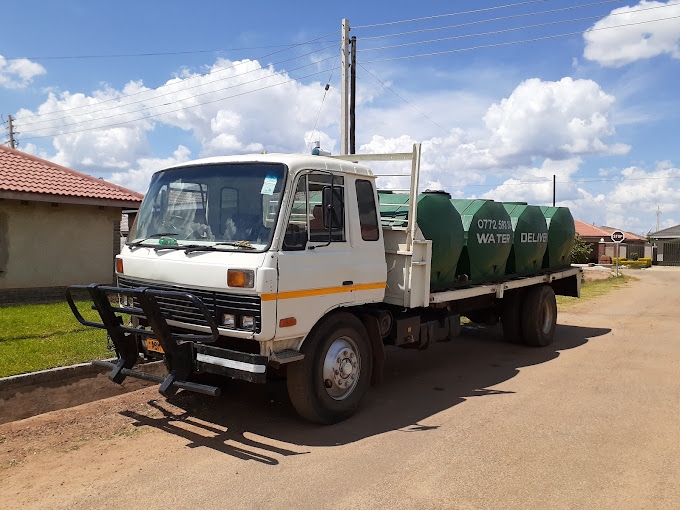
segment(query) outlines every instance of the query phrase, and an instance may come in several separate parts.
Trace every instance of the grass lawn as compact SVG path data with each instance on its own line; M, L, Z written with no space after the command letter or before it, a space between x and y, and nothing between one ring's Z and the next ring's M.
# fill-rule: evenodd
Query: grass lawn
M112 353L106 348L106 331L80 325L74 317L67 302L52 304L28 305L0 307L0 377L3 377L110 357ZM92 302L80 302L77 306L85 318L92 320L99 320L98 314L90 308Z
M558 308L558 311L568 310L572 306L583 300L589 300L606 294L625 285L629 282L638 280L637 278L621 274L618 278L614 277L598 280L584 282L581 287L581 298L576 298L561 296L556 296Z

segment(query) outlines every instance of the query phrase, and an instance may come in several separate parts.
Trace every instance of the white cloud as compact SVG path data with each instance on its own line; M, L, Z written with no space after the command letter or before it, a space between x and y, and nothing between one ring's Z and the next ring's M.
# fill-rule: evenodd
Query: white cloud
M607 170L608 179L619 179L611 183L611 191L595 194L583 188L588 183L580 183L574 176L580 164L580 160L568 160L561 162L546 161L541 168L528 169L523 176L507 180L503 184L484 194L482 198L490 198L496 200L520 200L538 204L550 204L552 200L552 174L557 175L557 205L569 207L574 218L599 225L607 225L644 235L651 229L655 229L655 212L658 206L662 212L662 227L680 224L680 169L666 161L658 163L652 171L633 166L615 172L611 169ZM534 180L538 180L541 175L545 182L526 184Z
M613 96L607 94L593 81L564 78L559 81L526 80L518 85L509 97L491 105L483 117L487 129L454 129L446 136L423 139L422 164L424 186L438 184L455 195L462 194L464 186L483 184L490 177L508 175L513 176L496 195L516 199L518 182L528 179L547 182L527 192L527 201L533 199L545 203L550 202L552 195L552 174L558 175L558 180L566 181L576 172L584 156L596 154L625 154L631 147L621 144L606 144L604 140L616 133L609 119L609 112L615 100ZM374 135L370 142L360 147L360 152L408 152L417 138L410 125L395 123L394 129L400 128L412 134L392 137ZM404 180L388 179L388 187L404 187ZM577 189L572 185L568 195L577 197ZM541 168L534 166L536 161L543 161ZM390 165L373 165L380 169Z
M504 98L499 104L493 104L488 110L484 118L491 135L486 144L497 159L506 163L526 163L533 157L563 159L581 155L604 153L624 153L630 148L622 144L607 146L602 140L616 132L607 117L615 98L603 91L597 83L591 80L564 78L555 82L530 79L519 84L508 98Z
M14 89L19 88L23 88L30 84L35 77L47 73L46 69L41 65L24 58L8 60L0 54L0 87L10 88Z
M109 179L109 181L140 192L145 193L153 173L176 164L184 163L190 159L190 150L184 146L180 145L174 152L172 157L164 158L140 158L137 162L135 168L131 168L124 172L114 172Z
M577 173L582 162L581 158L574 158L557 162L546 158L540 167L526 168L519 168L513 172L513 177L508 179L499 186L492 190L482 194L482 198L491 199L499 201L522 201L534 204L551 204L553 195L553 176L555 176L555 187L559 189L559 198L560 202L579 199L581 195L580 191L575 183L570 182L573 176Z
M203 75L184 70L157 89L149 89L141 82L130 82L121 90L104 87L91 93L51 92L35 112L23 109L17 113L17 129L21 131L23 139L32 142L33 137L50 137L56 152L49 159L66 166L97 175L129 169L131 183L138 183L139 162L151 157L147 134L160 126L180 129L191 134L199 146L199 156L253 152L306 152L309 134L315 125L317 133L337 127L339 93L332 88L328 91L322 108L321 102L325 92L322 84L318 82L303 84L285 73L249 60L235 62L220 59ZM335 140L325 135L324 140L332 144L323 148L334 150ZM126 185L122 176L117 174L122 184Z
M659 2L642 0L638 5L622 7L614 10L606 17L596 23L583 34L585 42L584 57L608 67L619 67L641 59L646 59L666 54L676 59L680 58L680 24L677 18L680 14L680 1Z

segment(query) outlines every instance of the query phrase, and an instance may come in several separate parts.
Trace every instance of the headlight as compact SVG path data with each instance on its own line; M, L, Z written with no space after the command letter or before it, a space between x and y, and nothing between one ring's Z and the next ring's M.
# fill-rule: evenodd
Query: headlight
M242 316L241 319L241 327L244 329L253 330L255 326L255 321L253 316Z
M234 314L228 314L226 313L222 315L222 326L228 327L231 328L235 328L236 325L235 316Z
M227 283L229 287L254 288L254 270L246 270L228 269L227 274Z

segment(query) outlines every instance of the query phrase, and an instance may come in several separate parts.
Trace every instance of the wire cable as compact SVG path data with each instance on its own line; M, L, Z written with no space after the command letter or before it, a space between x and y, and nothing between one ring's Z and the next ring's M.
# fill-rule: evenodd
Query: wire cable
M334 31L306 42L293 45L270 45L236 48L227 48L207 50L198 50L176 51L139 53L99 55L88 55L54 56L14 57L5 57L6 61L20 60L25 59L38 61L43 60L58 60L81 59L116 58L150 57L159 56L178 55L197 54L214 53L230 51L242 51L258 49L275 48L291 48L300 45L315 43L322 43L320 40L333 35L337 35L337 31Z
M486 23L538 15L547 14L578 9L616 2L620 2L622 0L603 0L603 1L549 10L532 12L485 19L452 25L414 30L404 32L364 37L361 38L362 41L373 40L392 37L400 37L419 33L452 29ZM673 4L667 4L659 7L666 7Z
M352 27L352 29L362 29L414 22L440 18L485 12L502 9L537 3L546 1L544 0L529 0L521 2L472 10L453 13L442 14L410 19L366 25Z
M421 41L417 41L388 46L369 48L358 50L360 52L377 51L421 44L425 44L465 38L499 34L508 32L525 30L560 24L591 20L596 19L602 19L601 15L593 16L559 20L530 25L509 28L493 31L478 33L466 34L427 40ZM665 5L657 6L636 10L635 13L648 10L663 8L680 4L667 4ZM611 14L611 16L630 13L619 13Z
M61 128L113 118L142 112L148 110L158 108L172 104L173 103L166 103L164 104L149 106L141 108L128 112L122 112L107 116L73 122L51 127L38 128L31 130L24 130L23 133L28 134L56 128ZM183 101L195 99L195 98L254 83L278 75L283 77L283 72L274 72L271 74L245 82L198 94L193 95L183 99ZM289 70L286 73L322 63L322 62L333 59L338 57L333 56L320 61L308 64ZM208 103L199 103L197 106ZM266 72L266 69L259 69L261 70ZM178 91L179 94L184 91Z
M381 80L374 74L363 65L359 62L359 66L363 69L376 80L389 90L405 103L413 109L423 117L442 130L448 136L451 132L436 122L399 94L388 85Z
M291 79L278 83L269 85L256 89L251 90L225 97L217 99L194 105L184 106L176 109L154 114L144 116L140 118L127 121L122 121L117 123L65 132L54 135L43 135L39 136L25 137L24 140L29 140L54 137L68 134L72 134L97 129L104 129L133 123L177 112L226 100L282 85L327 72L333 69L340 68L337 66L332 68L321 70L295 79Z
M612 29L643 24L655 22L664 21L680 18L680 16L671 16L673 17L662 18L619 25L609 27L591 28L585 32L581 31L545 36L517 41L513 41L498 43L493 43L471 47L420 54L403 56L372 60L364 62L365 64L401 60L442 55L495 47L515 45L577 35L582 35L589 32L595 31Z
M330 87L330 83L332 79L333 74L333 70L331 70L331 73L326 85L324 88L324 92L320 106L317 115L312 132L310 136L310 140L309 147L308 151L312 149L313 139L321 112L323 106L326 98L327 93Z
M115 104L111 106L103 108L97 108L81 113L74 114L74 116L91 115L106 111L140 103L149 102L167 96L174 94L180 94L188 90L202 87L219 82L236 78L258 71L267 71L263 66L246 72L202 83L192 86L146 98L122 104ZM38 124L53 123L66 117L62 115L52 119L46 119L25 123L21 122L22 129ZM265 79L270 75L253 80L216 90L194 95L196 97L213 92L224 90ZM333 56L288 70L287 72L298 70L302 68L312 66L336 57ZM83 105L69 110L63 110L49 113L60 113L86 107L91 107L94 105ZM90 121L92 119L88 119L63 125L66 126ZM301 57L294 57L270 65L274 65L300 58ZM38 127L23 132L33 132L48 128L42 128ZM117 100L118 98L103 101L93 106L97 106L103 103ZM153 108L158 106L149 106L134 111L141 111L147 109ZM186 82L173 83L165 86L178 85L186 83ZM115 115L123 115L135 112L123 112ZM229 68L219 69L215 73L234 67L230 66ZM312 52L302 56L306 56L317 52ZM280 74L282 72L272 71L276 74ZM195 78L195 76L187 79L188 80ZM208 74L200 76L210 76ZM323 49L327 49L331 46L329 46Z

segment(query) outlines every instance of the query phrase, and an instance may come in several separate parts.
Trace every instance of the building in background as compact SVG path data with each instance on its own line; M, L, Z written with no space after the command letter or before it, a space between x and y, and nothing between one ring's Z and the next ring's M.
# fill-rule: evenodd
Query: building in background
M575 228L577 233L587 243L591 246L590 262L597 263L611 263L611 259L616 257L616 244L611 239L612 232L622 229L605 226L596 226L579 220L575 220ZM651 247L646 238L633 233L623 231L626 239L619 245L619 256L623 258L629 258L635 254L641 258L648 255L651 259Z
M680 225L676 225L659 231L648 234L648 236L652 241L656 247L656 263L660 265L665 265L680 266Z
M114 278L114 258L120 251L120 223L123 210L138 209L144 195L19 151L0 146L0 304L48 301L63 299L65 287L73 284L112 283Z

